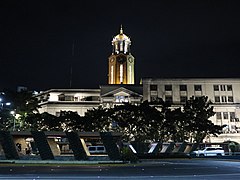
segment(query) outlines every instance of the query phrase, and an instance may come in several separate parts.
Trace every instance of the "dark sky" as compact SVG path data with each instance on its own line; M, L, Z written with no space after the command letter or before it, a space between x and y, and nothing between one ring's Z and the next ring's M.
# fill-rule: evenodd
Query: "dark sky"
M72 88L96 88L101 84L107 84L107 75L108 57L112 51L111 41L113 36L118 34L120 26L123 23L124 33L131 37L132 44L131 50L136 59L136 83L143 77L240 77L240 3L236 0L217 1L205 0L173 1L167 0L163 1L157 0L118 0L106 1L102 0L52 1L0 0L0 89L9 88L13 89L19 86L26 86L30 89L43 90L54 88L69 88L70 66L73 65L73 71ZM74 55L72 58L72 45L74 41L75 47Z

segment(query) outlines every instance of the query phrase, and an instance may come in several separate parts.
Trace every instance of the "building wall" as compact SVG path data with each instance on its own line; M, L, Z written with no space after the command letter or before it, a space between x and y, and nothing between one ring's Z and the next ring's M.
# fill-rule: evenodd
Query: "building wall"
M98 89L53 89L51 90L45 91L37 95L37 96L41 101L39 111L40 113L47 112L53 115L57 115L62 111L70 111L77 112L80 116L84 116L88 109L97 108L100 104L100 90Z
M183 96L188 99L192 96L208 96L209 100L213 101L214 111L217 113L209 119L215 124L220 125L228 125L224 130L224 134L229 134L240 133L240 124L239 120L240 116L240 79L230 78L181 78L173 79L165 78L167 79L162 78L154 79L150 78L146 78L142 80L143 86L143 100L147 100L150 102L157 98L161 98L165 101L172 99L173 104L178 105L184 104L184 102L180 100L183 99ZM196 90L195 88L199 87L200 85L202 90ZM186 90L179 90L184 87L182 85L186 86ZM224 138L222 135L221 137L223 140ZM237 141L240 142L240 139Z

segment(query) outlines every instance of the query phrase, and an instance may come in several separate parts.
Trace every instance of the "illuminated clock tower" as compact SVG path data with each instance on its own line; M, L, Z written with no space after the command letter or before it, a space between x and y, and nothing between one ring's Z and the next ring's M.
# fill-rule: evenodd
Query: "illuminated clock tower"
M131 42L129 37L124 34L121 26L120 33L113 38L112 43L113 49L112 54L108 59L108 84L134 84L134 58L131 54L130 49Z

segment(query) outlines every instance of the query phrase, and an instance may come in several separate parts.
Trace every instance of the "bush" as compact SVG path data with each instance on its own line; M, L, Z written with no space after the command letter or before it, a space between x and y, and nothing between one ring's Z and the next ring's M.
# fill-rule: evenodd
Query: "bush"
M122 160L125 161L129 161L130 163L134 163L138 162L138 158L128 147L124 147L122 150Z

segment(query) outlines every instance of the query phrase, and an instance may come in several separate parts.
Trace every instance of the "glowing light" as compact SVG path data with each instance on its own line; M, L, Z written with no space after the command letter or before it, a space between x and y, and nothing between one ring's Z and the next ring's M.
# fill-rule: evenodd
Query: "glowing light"
M114 76L113 75L114 71L113 73L114 69L114 68L115 67L111 66L111 84L115 83L113 81Z
M120 83L123 83L123 64L120 64Z

